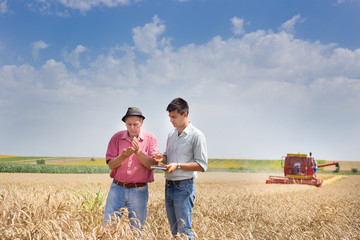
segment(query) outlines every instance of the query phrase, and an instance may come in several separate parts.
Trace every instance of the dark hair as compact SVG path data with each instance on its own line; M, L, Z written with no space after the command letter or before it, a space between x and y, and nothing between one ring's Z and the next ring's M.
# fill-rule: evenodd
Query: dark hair
M168 105L166 110L169 112L171 112L177 110L179 114L183 115L185 112L189 114L189 108L188 104L184 99L180 98L176 98Z

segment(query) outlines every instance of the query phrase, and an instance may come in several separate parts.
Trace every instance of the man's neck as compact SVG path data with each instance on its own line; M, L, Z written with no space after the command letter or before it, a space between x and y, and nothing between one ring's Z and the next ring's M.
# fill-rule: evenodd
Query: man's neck
M130 139L137 138L140 136L138 135L130 135L129 131L128 134L128 135Z
M183 131L190 123L189 121L186 121L182 126L178 128L178 135L180 136Z

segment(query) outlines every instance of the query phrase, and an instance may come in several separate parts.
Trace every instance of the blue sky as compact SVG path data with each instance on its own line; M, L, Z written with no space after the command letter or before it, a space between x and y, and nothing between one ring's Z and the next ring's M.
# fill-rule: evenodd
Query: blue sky
M109 138L117 131L125 128L121 120L128 106L139 106L146 117L143 129L154 133L158 138L160 150L164 152L167 133L172 129L165 108L174 97L182 97L190 103L190 121L203 132L207 138L210 158L277 159L289 152L313 153L315 158L331 160L360 160L357 151L360 140L360 73L360 2L354 0L294 1L284 0L272 1L158 0L96 0L88 1L82 0L22 1L0 0L0 154L39 156L75 156L104 157Z

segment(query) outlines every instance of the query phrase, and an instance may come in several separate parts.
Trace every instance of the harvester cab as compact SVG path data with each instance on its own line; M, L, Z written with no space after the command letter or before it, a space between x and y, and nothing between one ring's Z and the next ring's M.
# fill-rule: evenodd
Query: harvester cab
M339 162L335 162L324 164L318 165L315 159L311 156L312 154L310 153L308 158L307 154L303 154L297 153L299 154L287 154L287 155L282 162L282 166L284 169L284 177L278 176L270 176L266 181L267 184L275 183L284 184L295 184L293 183L301 184L305 184L312 185L320 187L322 184L322 180L317 178L316 174L317 168L333 165L337 166L337 173L339 170Z
M284 169L284 174L285 176L294 177L303 176L306 178L311 178L314 174L314 169L315 165L314 158L310 157L309 156L308 158L306 154L287 154L287 157L285 158Z

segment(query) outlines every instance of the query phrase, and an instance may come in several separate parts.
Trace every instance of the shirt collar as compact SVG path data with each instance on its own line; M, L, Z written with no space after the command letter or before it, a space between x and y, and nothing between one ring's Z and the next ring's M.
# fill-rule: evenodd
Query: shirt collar
M130 138L127 130L123 131L123 134L121 138L124 140L127 140L131 142L132 140ZM139 137L139 138L142 142L144 138L144 134L142 130L140 130Z
M180 135L184 134L183 133L187 135L189 135L190 131L191 133L192 126L191 121L188 126L184 129Z

